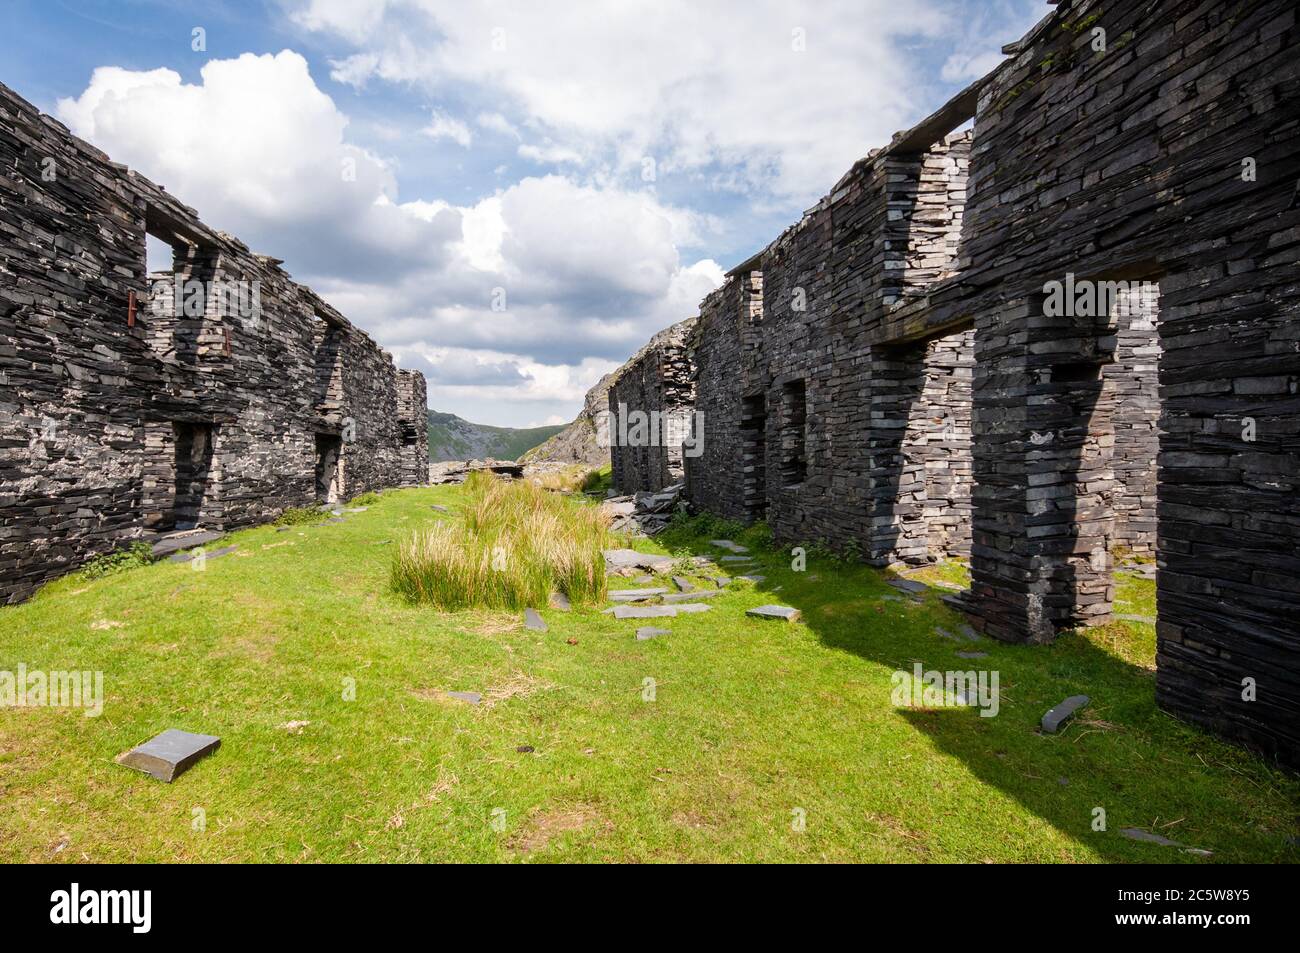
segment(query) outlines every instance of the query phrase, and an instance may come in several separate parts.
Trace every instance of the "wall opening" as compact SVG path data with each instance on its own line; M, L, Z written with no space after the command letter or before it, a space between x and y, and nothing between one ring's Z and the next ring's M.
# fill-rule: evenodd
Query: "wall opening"
M807 478L807 454L806 447L807 405L806 382L801 379L785 383L781 389L782 409L781 446L781 476L783 485L788 487L801 485Z
M1025 492L1025 534L1029 555L1027 635L1034 640L1049 639L1062 630L1110 622L1115 600L1117 563L1148 578L1155 578L1157 461L1160 437L1158 289L1156 282L1098 279L1074 280L1074 286L1095 289L1096 305L1077 309L1081 314L1047 314L1039 302L1031 308L1051 322L1053 337L1043 339L1044 361L1032 364L1027 420L1021 452L1027 481Z
M342 441L340 435L319 433L315 437L315 465L316 499L318 503L334 504L341 501L343 493Z
M174 488L170 518L164 521L171 529L180 530L194 529L201 525L211 475L213 454L213 427L205 424L173 422L173 460Z
M970 555L973 473L971 432L974 330L969 328L923 341L877 349L872 358L871 435L869 439L870 479L873 512L868 552L873 559L885 563L899 561L918 564L949 558L966 558Z
M742 490L743 507L751 522L766 519L767 503L766 476L766 441L767 419L765 394L760 393L742 398L741 419L741 442L743 485Z
M341 411L343 406L343 366L342 354L345 330L317 314L313 323L313 338L315 373L313 393L314 403L319 413L327 415Z

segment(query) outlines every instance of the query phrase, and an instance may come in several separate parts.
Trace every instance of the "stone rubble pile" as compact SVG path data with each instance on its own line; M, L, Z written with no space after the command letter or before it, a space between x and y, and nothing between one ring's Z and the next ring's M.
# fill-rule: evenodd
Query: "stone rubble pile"
M611 497L601 503L601 508L612 515L612 528L616 531L630 531L647 536L654 536L664 528L683 502L685 483L679 482L655 492L639 492L630 495Z
M524 471L524 466L513 461L502 461L491 458L483 460L455 461L436 462L429 465L429 483L434 485L455 484L463 483L470 473L478 471L485 471L509 480L522 478Z

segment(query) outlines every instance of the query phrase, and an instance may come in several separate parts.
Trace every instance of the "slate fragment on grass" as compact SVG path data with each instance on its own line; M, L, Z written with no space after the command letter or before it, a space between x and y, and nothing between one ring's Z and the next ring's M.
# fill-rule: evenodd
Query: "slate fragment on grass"
M670 630L666 629L651 627L639 627L636 632L636 640L646 640L660 636L670 634Z
M746 615L755 618L777 620L789 622L796 622L802 617L799 610L793 607L777 605L765 605L747 610Z
M1050 734L1055 734L1063 724L1073 716L1075 712L1089 703L1090 699L1088 695L1077 695L1069 697L1043 715L1041 721L1042 730Z
M1125 837L1133 840L1165 846L1181 847L1185 845L1160 835L1136 828L1121 828L1120 833Z
M552 608L562 611L571 611L571 602L565 594L560 592L552 592L549 598L549 603Z
M524 614L524 627L533 631L544 632L548 631L548 627L536 610L532 608L526 608Z
M168 729L155 737L120 756L119 763L151 775L158 780L169 783L201 759L214 752L220 745L220 737L188 732L176 729Z
M445 693L447 697L457 700L466 702L472 705L476 705L481 702L482 696L480 692L458 691L449 691Z
M680 593L686 593L693 592L696 588L693 583L681 576L672 576L671 580Z

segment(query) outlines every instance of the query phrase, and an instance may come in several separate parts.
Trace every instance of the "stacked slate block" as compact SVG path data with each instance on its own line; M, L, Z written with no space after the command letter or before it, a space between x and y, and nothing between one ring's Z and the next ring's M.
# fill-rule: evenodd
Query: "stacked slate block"
M397 371L386 352L308 289L292 281L273 258L255 254L233 236L212 230L163 189L104 156L7 88L0 88L0 318L0 599L17 602L43 583L93 557L190 521L220 531L272 519L286 508L315 504L318 434L339 440L343 486L347 496L404 482L397 422ZM237 283L259 307L235 308L211 290L201 295L197 314L176 315L175 275L183 282ZM145 232L170 243L175 255L172 273L147 274Z

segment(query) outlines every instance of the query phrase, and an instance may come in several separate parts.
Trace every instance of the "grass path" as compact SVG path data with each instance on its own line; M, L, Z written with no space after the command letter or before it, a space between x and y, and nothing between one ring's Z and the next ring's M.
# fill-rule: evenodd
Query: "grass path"
M106 700L102 717L54 708L0 709L0 860L5 861L1171 861L1296 861L1297 779L1162 714L1153 706L1152 627L1122 622L1040 648L981 643L989 658L967 662L933 630L961 623L931 592L920 604L899 600L877 572L810 555L806 573L791 572L783 555L764 553L764 589L742 584L713 600L713 611L666 620L669 636L637 643L634 623L587 611L543 610L550 632L524 631L517 613L440 612L407 605L386 589L391 551L403 534L442 518L429 504L457 505L457 487L395 491L342 524L245 531L231 536L238 553L208 563L205 572L166 562L88 583L70 576L22 606L0 609L0 668L103 670ZM890 705L891 674L916 662L938 669L993 667L1001 674L1002 713L991 719L970 710L899 710ZM220 751L168 786L115 764L114 756L170 726L222 736ZM1076 691L1094 697L1083 718L1057 737L1034 731L1045 709ZM806 621L794 626L746 619L743 609L770 601L799 606ZM1117 832L1130 825L1215 852L1208 858L1127 840ZM1151 584L1126 578L1120 611L1148 614ZM445 691L482 691L478 707L447 698ZM677 546L709 553L706 538L676 538ZM1095 807L1106 808L1108 831L1091 830Z

